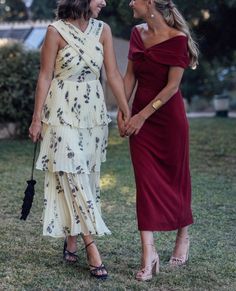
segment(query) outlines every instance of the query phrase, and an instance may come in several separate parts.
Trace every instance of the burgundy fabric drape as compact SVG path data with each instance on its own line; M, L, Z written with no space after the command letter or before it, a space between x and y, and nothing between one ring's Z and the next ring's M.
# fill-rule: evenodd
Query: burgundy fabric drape
M191 207L191 184L189 166L189 139L188 122L186 116L183 100L180 90L165 104L151 116L146 120L138 135L130 137L130 148L132 161L134 169L137 192L137 210L138 226L139 230L158 231L165 231L174 230L188 225L193 223ZM138 82L138 86L132 107L132 115L136 114L150 102L166 86L168 77L169 68L172 66L177 66L185 68L189 65L189 60L187 48L187 37L183 36L177 36L152 46L149 48L145 48L139 30L135 27L132 32L130 43L129 59L133 62L134 73Z

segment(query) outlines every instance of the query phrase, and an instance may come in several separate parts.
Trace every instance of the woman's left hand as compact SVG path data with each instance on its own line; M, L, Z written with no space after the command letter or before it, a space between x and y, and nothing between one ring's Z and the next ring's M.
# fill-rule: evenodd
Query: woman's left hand
M142 114L138 113L139 114L134 115L130 120L127 125L126 128L125 132L126 136L128 136L133 135L131 134L137 135L142 127L146 119L145 118Z

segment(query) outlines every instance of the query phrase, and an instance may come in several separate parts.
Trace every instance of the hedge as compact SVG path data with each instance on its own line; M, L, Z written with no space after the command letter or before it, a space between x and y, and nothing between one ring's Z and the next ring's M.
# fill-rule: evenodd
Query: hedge
M20 43L15 43L0 47L0 60L1 58L0 67L0 123L13 122L17 122L19 126L20 135L23 136L27 135L29 125L31 121L34 103L34 95L39 69L39 51L27 51Z

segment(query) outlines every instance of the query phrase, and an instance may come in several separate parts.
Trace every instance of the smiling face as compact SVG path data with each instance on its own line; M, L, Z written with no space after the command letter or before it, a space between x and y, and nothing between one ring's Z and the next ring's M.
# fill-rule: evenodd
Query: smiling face
M106 1L104 0L91 0L90 5L90 9L92 13L92 17L97 18L102 9L102 8L106 6Z
M148 5L148 1L146 0L134 0L130 1L129 5L133 10L133 17L136 19L144 19L148 13L149 10Z

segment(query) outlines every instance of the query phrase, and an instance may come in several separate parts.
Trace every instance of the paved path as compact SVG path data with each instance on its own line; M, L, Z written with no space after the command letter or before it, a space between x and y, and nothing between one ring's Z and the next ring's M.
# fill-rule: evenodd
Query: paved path
M187 116L190 118L208 117L215 117L215 112L189 112L191 113L187 113ZM232 118L236 118L236 112L229 112L228 117Z
M187 117L190 118L200 118L204 117L209 118L215 117L215 112L189 112L191 113L187 113ZM114 122L116 122L116 111L110 111L109 114ZM236 118L236 112L229 112L228 117L232 118Z

